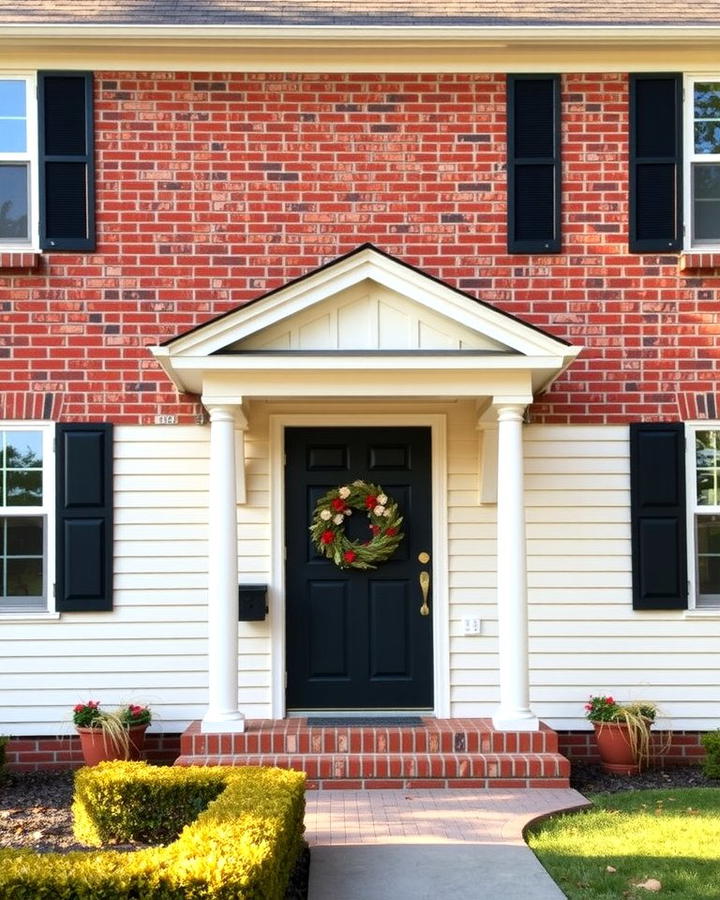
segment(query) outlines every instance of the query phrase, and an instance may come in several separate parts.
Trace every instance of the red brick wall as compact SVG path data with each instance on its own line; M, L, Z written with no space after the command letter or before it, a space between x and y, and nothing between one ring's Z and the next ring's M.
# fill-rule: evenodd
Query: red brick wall
M78 768L84 764L78 736L69 734L64 736L54 737L31 737L11 738L6 747L7 770L16 772L50 770L64 770ZM173 763L180 753L180 734L163 734L150 732L146 734L144 757L150 763Z
M668 767L682 765L697 765L705 758L706 752L701 743L703 732L685 731L676 731L668 733L653 733L653 745L656 751L654 762L656 766ZM564 732L558 731L559 751L571 761L580 761L598 763L599 757L593 731Z
M505 77L492 75L152 74L98 73L96 81L98 253L41 255L37 268L0 269L0 374L13 385L2 398L1 416L151 422L159 411L189 421L200 409L188 398L179 398L144 349L287 281L367 241L476 296L586 348L579 360L533 413L536 422L621 422L657 416L667 418L714 417L718 375L717 277L677 273L677 256L631 255L627 252L627 77L621 74L563 77L563 253L546 257L505 254Z

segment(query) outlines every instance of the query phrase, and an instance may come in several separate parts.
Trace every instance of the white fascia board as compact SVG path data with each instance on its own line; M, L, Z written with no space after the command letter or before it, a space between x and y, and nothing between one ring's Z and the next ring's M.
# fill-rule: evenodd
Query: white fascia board
M296 371L337 370L387 372L408 371L466 371L470 372L504 370L559 372L568 364L563 357L554 356L530 357L510 354L485 356L456 355L421 355L412 353L397 355L391 353L346 355L341 350L322 354L306 353L284 353L221 355L209 357L175 357L171 364L175 373L190 371L222 372L279 371L292 372Z
M193 45L209 42L258 43L269 44L322 44L335 41L357 46L367 42L414 44L418 43L471 44L490 46L520 43L547 44L587 42L596 43L644 43L649 41L672 44L687 42L720 40L720 26L674 25L620 25L608 26L578 25L556 26L543 25L527 26L434 26L412 25L408 26L362 25L335 26L257 25L78 24L43 23L39 24L5 23L1 27L3 40L33 40L44 39L59 43L68 41L93 43L102 40L144 43L181 43Z
M381 254L366 248L268 296L260 299L173 342L172 356L211 354L294 315L365 280L371 280L429 309L525 356L576 355L580 348L573 348L525 324Z

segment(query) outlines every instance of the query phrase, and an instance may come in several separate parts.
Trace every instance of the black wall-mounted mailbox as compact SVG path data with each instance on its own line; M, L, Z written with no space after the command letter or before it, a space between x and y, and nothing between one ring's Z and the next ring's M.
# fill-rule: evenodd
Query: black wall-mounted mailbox
M267 585L251 585L241 584L238 589L239 607L239 621L261 621L265 619L268 611L267 602Z

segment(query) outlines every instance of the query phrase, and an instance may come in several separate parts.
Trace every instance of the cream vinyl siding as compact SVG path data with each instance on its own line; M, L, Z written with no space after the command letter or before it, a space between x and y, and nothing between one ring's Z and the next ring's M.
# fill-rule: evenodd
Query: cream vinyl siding
M110 705L125 701L150 702L158 717L153 729L176 732L205 713L207 701L207 503L209 426L118 426L115 430L115 607L112 613L67 613L58 620L0 620L0 734L71 734L70 711L74 703L92 698ZM528 561L531 701L536 714L556 728L584 728L583 705L589 693L611 693L623 699L649 698L660 703L672 728L716 728L720 720L720 617L670 612L633 612L631 598L628 429L624 426L577 426L529 425L524 431ZM478 504L480 460L475 403L352 403L352 413L444 413L447 417L447 460L434 456L433 465L446 466L448 486L449 671L451 712L455 716L491 716L498 699L495 578L495 504ZM348 405L254 402L248 408L249 429L245 434L248 503L238 506L239 582L270 583L272 569L271 506L270 475L269 415L302 411L347 412ZM282 628L271 613L265 622L239 623L240 709L251 719L271 716L272 627ZM480 618L481 635L463 636L462 617Z

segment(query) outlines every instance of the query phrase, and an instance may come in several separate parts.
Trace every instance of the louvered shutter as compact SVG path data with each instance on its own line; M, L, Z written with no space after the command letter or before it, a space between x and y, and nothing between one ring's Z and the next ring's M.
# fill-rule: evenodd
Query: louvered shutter
M59 612L112 610L112 424L59 424L56 428L56 548L56 604Z
M40 197L40 245L45 250L90 251L95 249L94 172L92 74L75 72L39 72L39 175Z
M561 189L560 132L560 77L555 75L539 76L510 75L507 80L508 114L508 253L544 253L559 252L561 248L560 221Z
M630 140L629 207L630 215L629 240L631 252L656 252L682 250L682 77L678 74L637 74L630 76Z
M687 609L687 569L685 479L685 450L684 427L682 423L640 423L630 425L632 564L633 574L633 608L639 610Z

